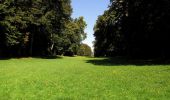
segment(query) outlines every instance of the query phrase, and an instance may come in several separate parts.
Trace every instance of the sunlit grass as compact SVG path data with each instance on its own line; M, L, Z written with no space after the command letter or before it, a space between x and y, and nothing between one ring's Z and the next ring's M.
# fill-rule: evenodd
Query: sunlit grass
M109 65L109 66L105 63L98 65L94 63L88 62L91 60L104 60L104 58L97 58L75 57L62 57L64 58L50 59L29 58L21 59L16 59L0 60L0 100L61 100L92 100L90 99L99 100L145 100L149 99L168 100L170 97L170 65L142 65L138 66L134 65Z

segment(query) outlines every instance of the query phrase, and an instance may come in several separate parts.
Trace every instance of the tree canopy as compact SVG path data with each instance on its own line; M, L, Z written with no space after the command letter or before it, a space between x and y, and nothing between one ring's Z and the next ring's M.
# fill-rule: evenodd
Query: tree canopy
M105 11L103 15L99 16L95 26L94 28L95 34L94 32L95 40L95 56L125 56L141 58L155 58L159 57L162 58L166 58L170 57L170 52L169 54L170 47L169 42L170 44L170 37L169 33L170 29L170 23L169 25L170 19L170 1L168 0L155 1L151 0L111 0L110 7L109 5L109 10Z
M61 54L68 55L72 55L77 54L78 49L82 40L84 40L86 36L86 34L84 31L85 27L86 29L86 24L83 18L84 17L77 18L75 19L71 18L72 11L71 2L70 0L1 0L0 3L0 56L45 56Z
M77 55L82 56L90 56L88 57L92 56L92 52L91 47L86 44L82 43L78 51Z

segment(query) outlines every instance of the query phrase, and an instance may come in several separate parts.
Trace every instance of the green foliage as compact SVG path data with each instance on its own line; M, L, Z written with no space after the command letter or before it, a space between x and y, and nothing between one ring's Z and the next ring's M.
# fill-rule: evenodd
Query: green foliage
M86 24L83 17L78 17L80 18L72 20L68 22L67 22L64 24L65 26L64 34L66 34L62 37L64 37L64 48L65 46L64 50L68 52L65 52L65 55L69 55L71 56L75 54L77 54L77 52L81 42L85 39L86 35L86 33L84 31L86 27Z
M121 44L123 41L123 36L121 32L121 26L119 26L120 24L119 20L120 16L117 11L109 9L108 11L105 11L103 15L98 17L98 19L94 28L95 34L94 32L95 39L96 41L94 43L95 47L94 52L95 50L95 56L113 56L118 55L118 52L124 49L121 45Z
M149 100L168 100L170 97L170 84L170 65L142 65L138 66L130 65L114 65L115 61L114 59L111 64L107 64L110 63L105 60L108 58L101 58L71 57L62 57L64 58L52 59L44 59L28 58L20 59L0 60L0 99L5 100L15 100L19 99L28 100L54 100L58 99L85 100L130 100L137 99L144 100L148 99ZM120 60L117 60L118 64ZM95 65L99 63L101 65ZM90 63L93 61L95 63Z
M92 52L91 47L86 44L83 44L83 42L79 48L77 55L82 56L90 56L88 57L92 56Z
M86 29L86 24L83 18L83 17L78 18L76 19L72 19L71 16L72 13L71 2L70 0L56 0L58 1L50 0L23 0L2 0L0 3L0 51L1 57L3 53L5 57L6 56L47 56L51 55L64 54L67 52L72 52L72 55L76 54L80 44L83 39L85 39L86 35L84 32L85 27Z
M170 36L168 32L170 31L169 19L170 15L169 13L170 11L170 2L167 0L156 1L146 0L111 0L111 2L108 10L101 16L100 15L98 19L94 29L95 33L94 32L95 40L95 55L98 56L127 56L135 58L169 58L170 56L169 49L170 51L170 46L168 45Z

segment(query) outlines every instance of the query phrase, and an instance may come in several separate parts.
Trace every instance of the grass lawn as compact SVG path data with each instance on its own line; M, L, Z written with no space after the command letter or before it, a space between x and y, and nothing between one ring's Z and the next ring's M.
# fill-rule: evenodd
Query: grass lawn
M170 99L170 65L149 65L141 64L137 65L127 64L115 63L107 62L105 58L97 58L75 57L62 57L64 58L50 59L28 58L16 59L0 60L0 100L156 100L166 100Z

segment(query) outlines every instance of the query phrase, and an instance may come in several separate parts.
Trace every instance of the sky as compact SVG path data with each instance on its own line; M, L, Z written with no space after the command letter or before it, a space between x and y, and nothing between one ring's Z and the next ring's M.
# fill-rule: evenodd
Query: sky
M74 18L78 18L79 16L83 16L87 24L87 27L85 31L87 33L87 37L86 40L83 41L83 43L85 43L89 45L89 46L93 48L93 44L92 43L94 40L93 32L93 28L99 15L101 15L105 12L104 11L108 9L109 1L111 0L72 0L72 4L73 12L72 17Z

